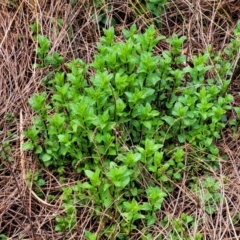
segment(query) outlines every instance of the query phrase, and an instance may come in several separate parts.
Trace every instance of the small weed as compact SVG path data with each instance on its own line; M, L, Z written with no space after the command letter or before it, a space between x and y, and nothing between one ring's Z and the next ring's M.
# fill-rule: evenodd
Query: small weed
M235 214L232 218L232 221L234 225L238 225L237 224L239 225L240 221L240 213Z
M13 123L17 122L16 121L16 119L13 113L9 112L8 112L5 117L6 122Z
M165 4L169 1L167 0L149 0L145 2L146 6L146 7L151 14L156 26L159 27L161 26L161 17L160 19L161 14L164 12L164 8Z
M183 212L179 218L170 219L166 216L162 223L163 226L167 226L168 225L169 232L168 239L175 240L181 239L184 240L192 240L190 239L201 240L202 238L202 234L200 233L195 234L195 235L190 237L189 234L189 233L193 231L195 223L195 219L191 216L188 215L184 213Z
M34 173L30 171L27 173L26 178L26 182L29 188L33 183L33 186L32 187L38 196L41 197L43 196L43 191L42 193L41 187L45 185L45 181L44 179L40 177L41 171L42 170L38 170L38 171Z
M10 141L7 140L3 142L0 146L0 157L2 160L13 161L13 158L11 154L11 146Z
M97 235L90 232L86 230L85 233L85 237L86 235L87 240L97 240Z
M222 195L220 191L221 187L221 183L217 180L214 178L209 176L197 184L193 184L192 186L192 190L194 190L196 194L199 198L201 207L209 214L211 214L215 213L221 201L222 197Z
M50 42L48 38L42 35L38 35L37 37L38 47L36 48L36 52L41 62L40 64L35 64L34 67L44 68L45 67L51 65L55 70L58 66L59 67L63 60L63 57L58 54L57 52L53 52L52 54L48 54L48 53L50 49Z
M233 133L233 137L237 139L239 138L239 131L238 131L240 124L240 107L235 107L233 108L235 113L235 118L234 118L230 120L229 121L230 126L232 127Z
M61 199L64 203L63 202L63 206L65 210L65 216L60 216L56 217L56 221L55 230L58 231L62 232L71 230L74 227L76 223L76 210L75 206L76 202L73 194L75 194L74 193L73 189L69 187L70 188L63 188L63 193L61 197Z
M110 1L109 2L105 0L92 0L91 3L94 7L94 9L91 14L92 17L97 24L95 25L98 26L102 29L117 25L116 24L116 20L111 12L113 7Z
M39 34L40 34L41 27L39 22L37 18L36 21L30 25L30 28L33 33L33 36L36 40L36 36Z
M43 68L47 66L51 66L55 69L59 67L63 61L63 57L59 55L59 53L55 51L51 54L49 54L50 48L50 41L47 37L40 34L41 27L38 21L37 19L33 24L30 25L30 29L31 29L33 33L33 37L36 41L37 43L36 52L40 63L35 63L32 68ZM56 29L56 31L59 31L63 24L63 20L61 19L57 19L53 18L53 23L58 26L57 27L53 29Z
M17 138L17 136L15 132L11 131L8 131L5 133L6 137L0 144L0 158L1 160L5 160L9 162L14 161L14 159L12 153L12 147L13 141L14 143ZM6 123L6 124L11 125L16 123L16 119L13 113L9 112L9 114L8 112L4 118ZM4 161L0 162L3 163L4 163Z

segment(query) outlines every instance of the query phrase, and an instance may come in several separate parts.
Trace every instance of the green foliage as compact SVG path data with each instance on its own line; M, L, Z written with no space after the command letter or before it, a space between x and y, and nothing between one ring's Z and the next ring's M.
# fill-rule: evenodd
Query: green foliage
M7 140L5 141L2 143L1 142L0 149L0 159L3 160L13 161L13 157L11 155L11 146L9 141Z
M167 2L167 0L150 0L146 2L146 5L147 7L155 17L159 16L163 11L164 10L164 6Z
M54 51L52 54L49 54L50 48L50 40L45 36L38 34L38 28L39 28L36 24L38 23L36 23L32 25L32 28L35 34L36 34L35 37L37 41L38 47L37 45L36 52L38 57L40 61L40 63L38 63L34 64L34 68L38 67L39 68L43 68L50 65L55 69L59 67L61 64L63 60L63 57L59 55L60 54Z
M170 219L172 218L166 216L163 221L162 224L165 228L168 225L169 232L168 239L175 240L181 239L185 240L196 239L194 240L199 240L203 239L201 233L198 233L193 236L189 236L189 232L194 229L195 225L195 220L193 217L188 215L184 213L183 212L179 218Z
M220 78L225 78L223 77L231 76L233 73L232 69L239 68L239 58L238 58L240 51L240 21L238 21L235 30L233 31L234 37L230 40L230 44L224 50L226 56L223 59L220 54L220 53L215 56L214 60L216 63L216 69L218 72ZM230 126L232 126L233 131L233 135L237 140L239 137L238 128L240 124L240 108L238 107L234 107L235 117L229 121ZM230 83L230 81L225 81L223 84L223 89L226 93L228 87Z
M7 240L7 236L4 234L0 234L0 236L1 240Z
M5 121L9 123L15 123L16 122L16 118L15 118L13 113L9 112L8 112L5 117Z
M38 19L36 19L35 22L30 25L30 28L31 30L34 34L35 37L36 35L40 34L40 32L41 28L40 30L41 27L39 23Z
M45 184L45 181L41 176L42 171L40 170L39 170L34 173L31 171L28 172L26 176L26 182L29 188L30 186L36 193L39 197L43 197L43 193L41 189L41 186L42 188Z
M190 156L209 160L206 166L214 166L218 155L218 150L214 144L214 140L220 137L220 131L225 125L225 114L229 107L233 97L225 92L229 83L225 77L230 69L225 61L221 67L227 69L216 80L208 78L209 74L216 66L210 62L211 50L193 57L193 65L186 67L186 56L182 55L182 47L185 37L179 37L175 34L166 41L172 51L165 50L158 56L154 55L154 48L165 36L155 36L155 30L152 25L142 34L137 34L135 24L128 30L123 30L124 42L116 42L113 27L105 30L93 62L88 65L78 58L66 64L67 72L59 69L60 60L55 64L48 59L50 46L50 42L45 36L39 36L37 54L44 65L51 64L55 71L53 76L46 83L49 91L33 95L29 102L36 113L33 123L24 133L28 139L22 148L34 151L43 165L64 174L65 166L87 177L74 186L64 188L61 198L65 209L65 215L56 218L56 231L68 231L76 226L78 209L92 201L94 207L90 209L97 219L104 212L102 231L97 235L109 237L113 232L120 231L119 239L129 237L136 227L152 226L157 220L156 214L161 208L163 201L174 188L174 182L181 180L186 168L186 159L191 164ZM211 207L205 210L210 213L214 203L220 198L205 180L204 187L211 196L205 201ZM85 232L87 239L94 239L96 234ZM192 218L180 219L186 223L193 222ZM95 73L89 77L87 73L89 68ZM200 149L198 154L192 149ZM143 179L148 183L142 185Z
M108 27L115 26L117 21L116 20L114 16L114 14L112 14L113 6L112 7L112 2L107 0L91 0L90 3L93 7L94 5L93 11L90 13L92 18L96 24L95 26L99 26L102 29ZM89 6L86 6L86 10L88 7Z
M10 162L14 160L12 153L12 145L15 140L17 137L18 136L14 133L10 131L6 132L6 139L4 139L0 145L0 160L2 160L1 163L4 163L3 159L9 162ZM7 114L6 119L5 117L6 122L9 122L9 125L17 121L15 120L17 119L13 118L12 114Z
M87 240L97 240L97 235L90 232L86 230L85 233L85 237L86 235Z
M0 132L3 136L4 134L4 138L0 144L0 170L4 169L9 163L14 161L12 147L15 143L17 138L17 134L15 132L11 131L4 132L4 130ZM9 126L16 124L16 118L15 118L13 113L9 112L4 116L5 124Z
M234 213L232 217L233 224L235 225L239 224L240 220L240 213Z
M118 18L119 18L118 14L116 15L119 12L115 5L112 1L108 0L91 0L89 5L93 6L92 10L90 14L94 22L96 27L101 29L102 30L105 28L114 27L118 22ZM143 17L147 14L149 16L153 19L154 23L157 27L161 27L161 16L165 9L165 5L166 5L168 1L166 0L131 0L129 2L134 10L134 11L139 18L139 15ZM88 4L86 4L86 9L89 8Z
M69 187L70 188L63 188L63 193L61 197L61 199L63 202L63 206L65 211L65 215L56 217L56 221L55 230L58 231L62 232L69 231L73 228L75 227L76 223L77 216L75 204L75 197L73 197L73 189Z
M221 189L221 182L212 177L206 177L206 178L197 184L192 184L192 190L194 190L195 194L198 196L201 207L209 214L211 214L215 213L218 208L218 204L219 205L222 198L222 195L220 191Z
M239 138L239 134L238 129L240 125L240 107L234 107L235 117L233 119L229 120L229 123L233 130L233 136L237 139Z
M160 18L159 20L160 15L164 12L164 8L165 4L169 1L167 0L149 0L145 2L146 6L146 7L151 14L154 19L157 26L160 26Z
M225 52L228 57L228 58L233 59L231 58L236 58L236 55L237 57L239 53L240 41L239 43L240 37L240 21L238 21L236 26L233 32L234 34L234 38L232 38L230 42L229 47L228 46L225 50Z

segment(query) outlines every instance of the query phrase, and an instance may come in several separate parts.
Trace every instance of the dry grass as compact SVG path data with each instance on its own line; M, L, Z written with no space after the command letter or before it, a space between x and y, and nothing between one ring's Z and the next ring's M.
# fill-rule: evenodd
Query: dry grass
M91 204L82 207L78 214L77 231L61 234L54 231L55 216L62 214L60 195L62 186L54 176L46 170L41 174L47 183L42 190L42 195L40 199L36 194L37 188L33 184L33 180L26 181L26 175L28 171L36 172L38 169L37 158L30 153L26 154L21 151L22 137L22 130L29 124L33 114L28 104L28 99L33 93L41 90L41 80L44 73L41 69L33 70L31 66L36 60L35 49L36 43L31 34L30 26L37 18L40 23L42 33L48 36L52 44L52 51L56 50L68 60L78 57L89 63L96 49L96 43L101 35L100 28L96 19L100 12L94 5L91 0L83 0L74 5L69 4L67 0L44 1L36 0L8 1L0 1L0 123L1 153L7 155L0 160L0 234L5 234L11 239L84 239L83 234L85 228L100 230L101 226L94 221L90 212ZM222 182L222 193L224 197L216 214L211 216L205 214L199 205L198 200L186 185L187 175L179 185L177 194L170 196L164 207L163 212L159 213L159 220L164 214L170 217L179 217L183 212L188 213L195 217L197 229L188 233L192 240L195 233L202 232L205 239L240 239L240 218L233 223L240 212L240 142L239 138L240 128L237 135L229 129L225 129L218 144L222 153L227 155L227 159L220 159L220 170L211 174ZM240 0L193 0L171 0L166 7L166 11L162 17L162 33L168 36L175 32L180 35L187 35L187 41L184 49L190 60L193 54L201 52L211 43L215 51L220 51L228 44L234 27L240 15ZM119 1L107 1L110 8L108 15L108 22L114 16L117 20L116 31L119 35L121 29L130 25L135 22L141 29L152 22L147 12L140 14L138 10L140 5L139 0L121 0ZM236 68L230 89L235 98L235 105L240 106L239 92L240 88L239 73ZM163 233L168 240L169 229L156 225L153 230L158 234ZM69 174L69 185L74 184L77 178L73 174ZM11 149L8 150L2 146L5 141L10 141ZM63 18L63 25L59 26L53 18ZM54 201L48 202L48 195L55 195ZM137 239L142 233L137 233L132 239ZM10 113L12 114L12 119L6 120ZM72 36L68 33L73 32Z

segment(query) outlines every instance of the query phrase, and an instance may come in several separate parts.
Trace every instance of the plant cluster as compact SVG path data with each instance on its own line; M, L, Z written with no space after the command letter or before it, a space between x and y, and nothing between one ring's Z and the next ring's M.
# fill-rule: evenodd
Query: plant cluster
M175 240L181 239L184 240L188 240L192 239L197 240L201 240L202 238L202 234L200 233L196 233L195 236L192 237L190 233L190 232L194 232L195 225L195 219L191 216L188 215L184 213L182 213L180 217L172 219L168 216L166 216L162 222L162 225L169 228L169 234L167 237L168 239ZM160 237L159 240L163 239L164 238Z
M217 54L211 53L211 56L213 60L217 74L217 76L221 82L221 79L226 79L226 76L232 77L233 75L232 69L239 69L239 59L237 62L236 60L240 54L240 22L239 20L233 32L234 36L235 37L230 40L230 44L224 49L225 56L222 56L222 53L218 52ZM232 108L235 113L235 117L232 119L230 119L229 123L232 128L233 132L233 136L239 137L238 128L238 127L240 123L240 106L236 106ZM224 82L228 86L227 82L230 82L230 80ZM226 87L225 86L227 92L227 86Z
M15 141L17 137L16 133L15 133L11 130L12 131L7 131L5 135L7 136L3 138L5 140L0 143L0 161L1 159L0 169L2 169L2 164L6 161L10 162L14 160L12 154L12 143L15 142ZM10 126L16 123L16 119L12 113L10 112L6 114L6 116L4 117L6 124L8 124ZM5 132L2 130L0 132L2 134Z
M92 0L90 4L94 7L92 12L91 13L91 17L97 25L98 26L102 29L108 27L114 27L118 22L118 16L117 3L114 7L114 3L110 1L106 0ZM153 20L154 24L160 28L161 24L160 18L164 10L165 4L169 1L165 0L147 0L149 1L144 0L138 1L132 0L129 2L131 6L137 14L138 17L138 15L142 15L149 14ZM120 12L120 16L122 15Z
M161 26L160 22L161 24L160 17L161 15L164 11L165 4L169 1L167 0L150 0L145 2L146 6L146 7L151 14L153 19L155 23L157 27Z
M0 158L1 160L5 160L12 161L13 159L11 155L11 146L9 141L7 140L3 142L0 147L1 151L0 152Z
M46 79L47 91L33 95L29 102L36 114L32 124L24 133L28 140L24 145L24 150L32 150L43 164L63 174L66 167L71 168L86 178L74 186L63 189L62 199L65 210L65 216L59 216L56 220L56 230L62 231L74 228L77 222L77 209L86 205L90 200L93 204L92 213L105 224L99 235L120 239L130 235L140 225L144 234L149 234L147 229L157 221L157 213L168 193L174 190L172 182L180 181L186 169L190 172L191 156L206 159L207 166L214 166L219 152L213 141L220 136L220 131L225 125L225 113L230 107L232 96L226 93L229 82L224 78L209 78L209 72L216 68L210 61L211 51L194 56L191 66L186 64L186 56L182 54L182 46L186 38L175 35L167 39L163 36L155 36L155 30L152 25L142 34L137 34L137 29L134 24L129 30L123 29L124 42L116 42L113 28L105 30L93 62L88 65L78 58L66 64L67 71L58 69L63 59L58 54L48 55L50 43L46 37L39 35L37 53L41 62L39 66L43 67L50 64L55 70L54 75ZM172 50L163 50L158 56L154 54L155 46L162 40L166 40ZM226 64L221 67L221 76L226 76L232 67ZM94 233L86 232L90 239L95 239ZM88 68L95 74L89 75ZM200 149L197 155L193 149Z
M209 214L213 214L217 209L219 204L220 204L222 197L222 195L220 191L221 189L221 182L212 177L208 177L210 176L207 177L197 184L192 184L192 186L191 188L195 193L199 199L200 204L202 208L203 209Z
M109 26L115 26L117 21L116 20L116 19L111 12L113 8L112 4L109 2L105 0L93 0L92 3L95 9L94 10L91 14L97 24L102 28ZM96 15L96 11L98 12Z
M41 172L41 170L37 170L39 171L33 172L31 171L27 172L26 179L27 186L33 189L34 189L34 190L39 197L43 197L43 193L41 189L45 184L45 180L40 176ZM50 194L49 196L51 196Z

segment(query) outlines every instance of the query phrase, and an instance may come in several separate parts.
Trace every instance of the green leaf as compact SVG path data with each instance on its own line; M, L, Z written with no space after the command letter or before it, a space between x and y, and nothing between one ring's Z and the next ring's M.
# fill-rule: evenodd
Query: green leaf
M125 38L126 39L132 38L136 32L137 30L136 24L133 24L130 28L130 30L127 30L123 28L122 31Z
M31 106L32 107L34 111L38 112L42 110L44 108L45 104L46 96L46 92L43 92L39 94L34 94L28 101Z
M59 134L58 137L59 142L62 143L68 143L69 141L69 139L68 134Z
M150 130L152 127L152 121L143 121L143 125Z
M178 134L177 136L178 140L180 143L184 143L186 140L186 136L182 134Z
M45 62L45 64L50 65L51 65L55 68L57 68L62 62L63 61L63 57L58 54L60 53L55 52L51 55L47 55L44 60Z
M240 107L234 107L235 113L236 111L237 119L240 120Z
M161 163L163 158L164 152L157 152L159 151L155 152L154 157L154 166L159 167Z
M86 189L93 189L93 186L87 182L85 182L81 184L81 188Z
M37 185L40 187L45 185L45 180L44 179L40 179L37 181Z
M101 184L100 186L100 190L99 190L102 202L104 206L104 207L108 208L113 202L113 199L110 193L110 189L109 189L111 186L111 184L103 183L105 184Z
M43 152L43 148L39 145L37 147L36 145L36 150L33 152L36 154L41 154Z
M94 234L89 231L85 230L84 232L85 234L85 238L86 236L87 240L97 240L97 234Z
M172 114L175 116L179 117L183 117L185 116L188 109L188 107L186 106L182 106L184 105L180 102L176 102L172 111Z
M181 180L182 176L181 173L177 172L178 173L174 173L173 176L175 179L180 180Z
M158 187L149 187L146 191L148 197L153 209L155 210L159 210L161 207L161 205L164 199L167 195L167 194Z
M126 167L127 166L121 166L119 167L115 166L117 167L112 167L108 173L106 174L116 187L124 188L125 187L129 184L130 180L130 176L132 173L133 172Z
M7 240L7 236L4 234L0 234L0 236L1 240Z
M154 215L148 215L147 218L147 224L148 226L152 226L157 220L156 216Z
M107 45L111 45L113 43L114 39L114 29L115 28L111 27L108 29L103 29L105 36L101 38L101 42Z
M147 86L152 87L156 85L160 80L160 73L158 72L156 73L148 73L146 80L146 82Z
M174 124L175 120L173 117L169 116L166 116L166 115L162 117L163 120L171 126Z
M96 171L94 172L90 170L84 170L84 171L86 175L90 180L93 187L99 186L101 184L100 175L100 169L96 169Z
M143 204L142 202L141 209L142 210L147 211L151 211L152 209L152 205L149 203L148 202L144 202Z
M46 153L44 154L43 154L41 158L45 165L47 166L51 163L48 162L52 159L52 156Z
M22 147L23 152L24 151L29 150L33 150L34 146L32 142L25 142Z

